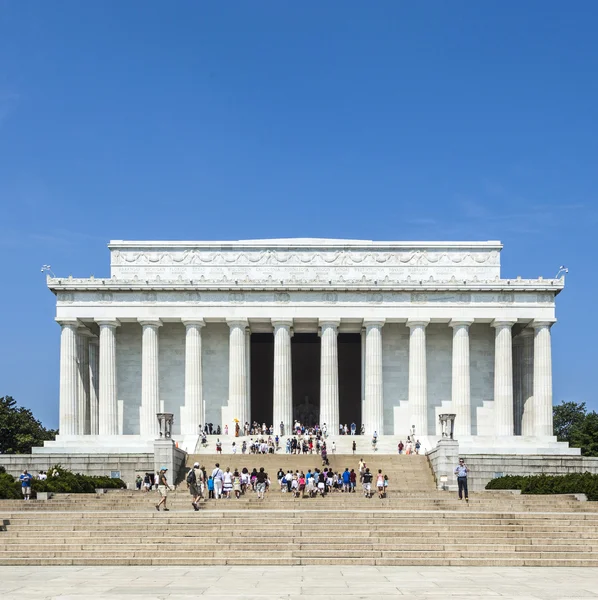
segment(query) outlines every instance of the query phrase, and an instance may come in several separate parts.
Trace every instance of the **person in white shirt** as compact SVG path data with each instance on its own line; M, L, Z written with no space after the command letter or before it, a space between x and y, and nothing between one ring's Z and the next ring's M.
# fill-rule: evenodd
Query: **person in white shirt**
M214 484L214 493L215 499L219 499L222 497L223 481L223 472L220 468L219 463L216 463L212 475L213 480Z

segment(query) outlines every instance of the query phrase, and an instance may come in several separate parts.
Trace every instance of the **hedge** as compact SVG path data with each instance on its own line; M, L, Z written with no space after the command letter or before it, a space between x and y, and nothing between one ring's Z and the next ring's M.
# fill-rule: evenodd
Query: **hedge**
M36 496L37 492L70 493L92 493L97 489L126 489L124 481L106 476L91 476L73 473L57 465L47 471L49 478L43 481L36 479L32 480L32 497ZM22 498L21 485L18 479L6 473L0 473L0 499L7 499ZM55 471L59 472L58 476L50 476Z
M521 493L530 495L537 494L565 494L584 493L589 500L598 500L598 474L586 473L572 473L564 475L551 475L517 476L506 476L490 480L485 488L489 490L512 489L520 489Z

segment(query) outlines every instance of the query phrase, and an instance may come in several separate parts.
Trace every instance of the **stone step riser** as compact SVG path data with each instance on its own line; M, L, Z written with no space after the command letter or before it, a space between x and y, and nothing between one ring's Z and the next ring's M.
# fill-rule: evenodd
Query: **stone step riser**
M309 554L305 557L301 551L276 552L276 558L293 558L317 560L331 560L335 561L349 558L356 559L416 559L421 558L421 553L406 551L389 552L385 551L341 551L337 552L323 551L317 551L310 549ZM95 552L79 552L75 555L68 552L12 552L5 558L28 558L32 560L52 558L67 560L78 560L86 558L108 558L126 560L138 558L152 560L157 555L155 551L122 552L99 550ZM507 559L534 560L553 560L557 559L580 560L592 560L593 555L589 553L543 552L493 552L492 556L493 560ZM199 565L204 558L219 558L232 565L238 560L243 560L247 554L249 558L255 557L255 552L233 551L228 551L224 553L216 552L193 551ZM468 552L441 552L425 551L427 560L442 559L475 559L480 556L476 551ZM187 555L178 551L170 552L159 550L161 559L185 559ZM4 556L0 552L0 564L3 564ZM269 557L264 556L264 561Z
M443 544L410 544L408 551L397 550L397 544L357 544L351 543L345 544L303 543L292 546L294 551L306 551L329 552L333 554L349 551L358 551L363 552L376 551L388 553L393 556L397 553L407 552L413 554L424 552L485 552L489 553L500 552L507 553L518 552L526 552L593 553L598 551L598 545L560 544L456 544L447 543ZM269 554L288 551L289 544L218 544L197 542L182 544L176 541L162 544L146 543L133 544L125 542L118 544L112 540L105 543L85 544L60 543L48 544L21 544L17 550L35 555L39 552L59 552L69 554L84 552L136 553L142 549L146 552L164 551L169 552L215 552L234 551L257 552ZM10 544L0 544L0 556L14 555L14 547Z
M52 566L56 565L91 566L232 566L310 566L315 565L330 566L331 559L292 558L257 558L237 559L203 558L200 563L196 558L182 558L120 559L95 557L90 559L80 558L75 559L51 558L9 558L0 560L1 565ZM451 558L441 559L411 558L379 559L339 558L334 561L334 565L343 566L359 565L366 566L444 566L519 567L598 567L598 560L590 559L533 559L511 558L504 559L484 558Z

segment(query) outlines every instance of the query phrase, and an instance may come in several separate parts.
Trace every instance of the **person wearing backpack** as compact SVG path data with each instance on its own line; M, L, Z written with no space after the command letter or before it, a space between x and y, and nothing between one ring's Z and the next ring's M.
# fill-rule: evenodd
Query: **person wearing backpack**
M187 474L186 480L192 499L192 505L195 511L199 510L198 502L202 496L201 489L201 485L203 481L203 473L198 462L197 461Z

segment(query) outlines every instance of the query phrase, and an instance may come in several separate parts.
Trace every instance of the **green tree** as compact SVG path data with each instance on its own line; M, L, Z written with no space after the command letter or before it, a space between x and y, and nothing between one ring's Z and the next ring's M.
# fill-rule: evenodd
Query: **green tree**
M586 415L581 424L572 429L570 444L574 447L579 447L583 456L598 456L598 415L594 410Z
M0 397L0 454L30 453L33 446L42 446L44 441L54 439L58 431L48 430L35 418L30 410L23 407L19 407L14 399L10 396Z
M586 417L586 407L585 403L567 402L563 402L559 405L553 407L553 423L554 433L557 437L558 441L563 441L572 443L572 437L574 432L581 427Z

